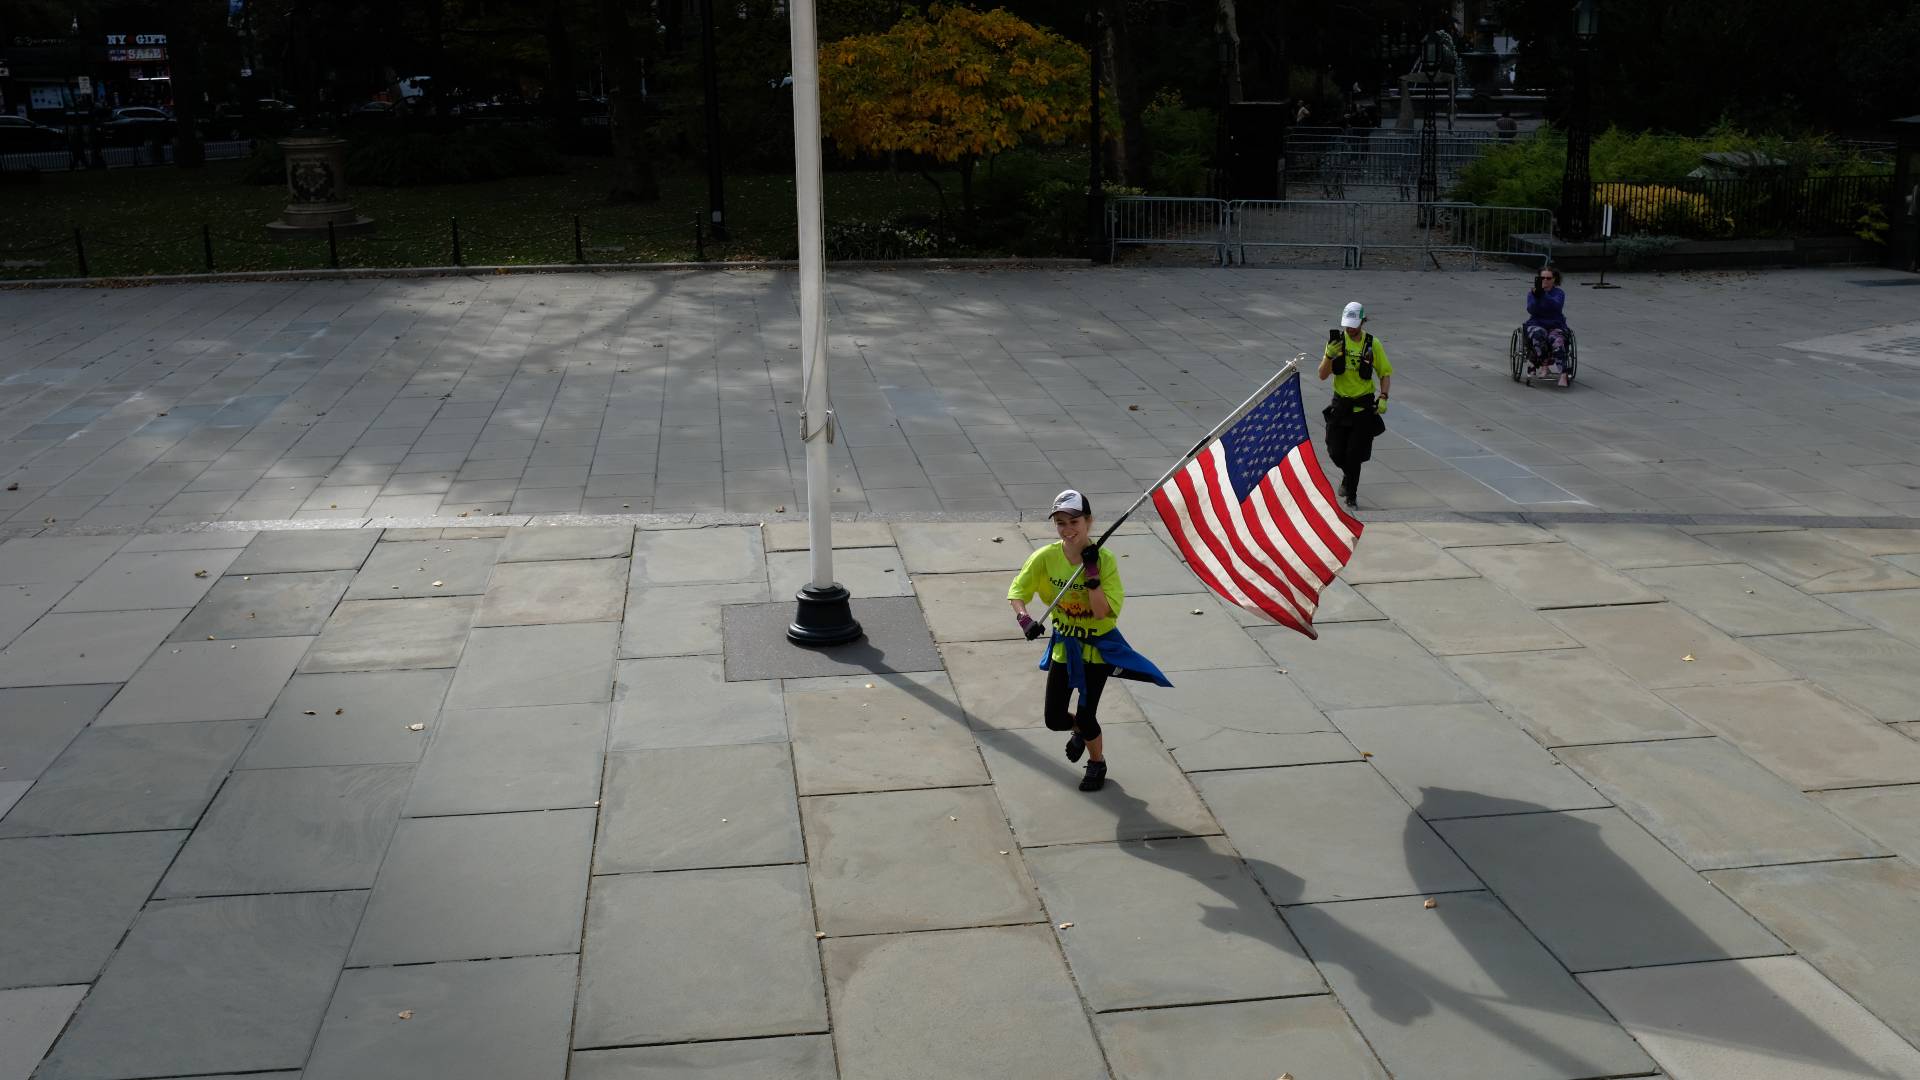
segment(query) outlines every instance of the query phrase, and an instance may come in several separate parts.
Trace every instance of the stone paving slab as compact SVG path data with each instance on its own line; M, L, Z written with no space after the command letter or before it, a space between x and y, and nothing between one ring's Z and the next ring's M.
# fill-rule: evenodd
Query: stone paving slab
M799 862L807 860L788 749L775 743L705 746L616 753L608 757L593 872L601 874L728 867Z
M7 781L30 782L41 774L99 712L120 687L112 684L89 686L54 686L0 690L0 745L0 775Z
M149 832L124 834L0 840L0 906L8 915L0 924L0 952L8 961L0 971L0 989L88 983L96 978L185 839L185 832ZM30 1072L37 1054L20 1075Z
M1731 867L1869 857L1888 853L1799 791L1718 738L1663 742L1563 748L1558 755L1603 791L1658 840L1697 870Z
M786 681L785 707L792 738L793 767L801 794L809 795L986 784L989 779L947 677L877 675Z
M251 736L255 725L245 720L84 730L0 822L0 837L192 828L222 783L230 767Z
M1838 611L1835 606L1803 593L1743 563L1644 569L1632 572L1632 577L1658 590L1664 596L1729 634L1742 636L1828 631L1861 628L1863 623Z
M1277 1067L1294 1076L1342 1080L1387 1080L1388 1075L1347 1016L1329 995L1281 1000L1244 1002L1102 1014L1094 1018L1117 1080L1176 1080L1197 1075L1232 1080L1269 1080Z
M1477 888L1481 883L1381 777L1364 763L1207 773L1193 779L1274 902L1288 905Z
M1084 765L1068 764L1062 752L1064 737L1047 729L979 732L982 754L1015 835L1022 847L1219 833L1218 824L1146 724L1102 722L1101 727L1109 770L1107 786L1092 799L1076 787Z
M625 586L630 570L625 559L606 558L552 562L523 561L496 566L475 618L475 626L535 625L554 623L620 621L624 614Z
M676 585L766 581L766 568L760 532L757 528L704 528L684 530L642 531L637 534L633 551L632 578L633 585Z
M0 991L0 1080L26 1080L60 1033L87 990L86 985L30 988Z
M1206 669L1266 666L1270 659L1228 613L1231 608L1210 593L1192 592L1176 594L1129 597L1121 608L1128 642L1166 672L1178 673Z
M919 576L914 581L914 587L934 639L938 643L995 640L1019 640L1022 633L1004 596L1010 577L1006 571L981 572Z
M1751 682L1778 681L1788 677L1784 669L1668 603L1622 607L1563 610L1549 613L1550 618L1575 638L1645 686L1653 689Z
M1812 593L1831 593L1900 588L1920 588L1920 577L1883 562L1877 562L1848 545L1811 531L1737 532L1704 537L1708 543L1799 588Z
M21 537L0 541L0 584L77 584L98 569L128 542L125 537L111 536L35 538Z
M1858 1077L1920 1075L1920 1053L1799 957L1771 957L1582 975L1581 980L1671 1076L1709 1080L1739 1080L1778 1073L1811 1080L1851 1080Z
M620 645L622 659L720 653L722 649L722 610L726 605L767 603L772 595L764 582L669 587L633 587L628 594Z
M1610 804L1509 720L1485 704L1407 707L1333 712L1328 718L1426 820L1528 811L1578 809Z
M230 777L154 894L163 897L370 889L396 825L414 770L405 764L243 771Z
M1042 643L1017 640L1002 642L946 643L940 647L940 656L970 725L977 730L1006 730L1044 728L1043 703L1047 674L1037 667L1044 648ZM1103 726L1119 723L1136 723L1144 720L1126 680L1109 680L1100 699L1098 713Z
M390 541L379 543L354 578L347 599L372 600L486 594L502 541L493 539L456 540Z
M1916 645L1920 645L1920 590L1896 590L1881 592L1860 592L1828 597L1829 602L1856 618Z
M853 618L862 626L861 640L828 650L793 645L785 636L796 612L792 600L761 605L731 605L722 609L727 678L743 680L825 677L867 673L933 671L940 669L939 655L916 601L910 597L855 598L850 605Z
M57 1080L136 1077L295 1068L303 1065L322 1019L365 900L364 892L324 892L185 900L152 905L145 910L35 1077Z
M1549 747L1583 744L1693 737L1708 734L1707 730L1585 648L1448 657L1447 664L1492 704Z
M1367 527L1352 560L1340 573L1341 578L1353 585L1375 583L1475 577L1475 572L1408 525L1376 523Z
M417 762L423 755L453 673L449 668L434 670L295 675L289 680L238 765L244 769ZM420 732L410 730L414 723L427 725Z
M897 523L891 527L899 554L907 569L916 575L972 572L993 570L1006 572L1009 584L1033 549L1016 523L988 523L956 524L933 523L921 524ZM1054 538L1050 529L1045 538L1050 541Z
M1920 946L1911 931L1920 885L1920 870L1902 859L1875 859L1712 872L1711 882L1745 908L1822 973L1911 1043L1920 1035Z
M708 1080L720 1076L733 1080L837 1080L831 1037L823 1035L803 1036L584 1051L573 1054L570 1076L573 1080L632 1080L637 1076L656 1080Z
M65 592L65 585L0 585L0 648L4 648L52 608Z
M534 528L514 530L508 533L498 555L499 562L505 563L627 558L633 549L634 529L621 527L578 526L567 528Z
M1775 938L1617 809L1603 809L1468 819L1436 823L1435 828L1527 927L1572 971L1682 963L1787 952Z
M569 955L499 959L480 962L350 970L343 973L303 1077L317 1080L398 1080L426 1075L455 1075L476 1080L558 1080L566 1075L569 1028L577 957Z
M1730 561L1727 554L1671 526L1627 523L1618 524L1556 523L1547 527L1557 536L1568 541L1602 562L1621 570Z
M495 708L611 701L619 627L610 623L570 624L477 628L469 635L447 697L447 706Z
M570 952L578 949L594 829L594 814L583 809L539 813L405 819L400 824L374 887L348 961L352 966L400 964Z
M229 573L237 575L360 569L380 538L380 530L342 529L336 530L262 531L228 567Z
M206 720L264 719L282 688L316 639L309 637L279 637L221 641L186 641L162 645L95 720L96 727Z
M459 662L478 600L473 596L422 599L342 601L299 667L302 673L452 668Z
M1539 526L1519 523L1492 523L1465 521L1449 522L1444 521L1428 522L1410 522L1419 534L1444 548L1466 548L1486 546L1506 546L1524 544L1553 543L1557 538Z
M841 552L836 550L833 566L833 579L855 597L889 597L914 595L914 587L898 552L890 548L862 548ZM810 555L806 552L770 553L767 562L771 593L777 597L793 597L811 580Z
M867 547L894 547L895 541L891 526L883 521L856 521L834 520L831 531L832 544L835 551ZM764 550L768 552L793 551L807 551L811 549L810 524L804 520L786 522L770 522L762 526Z
M126 682L186 614L185 610L98 612L46 615L0 652L0 687Z
M1435 655L1523 651L1575 647L1579 644L1487 579L1471 579L1402 582L1358 585L1358 592L1396 624Z
M604 702L494 709L450 709L441 713L407 799L406 813L412 817L592 807L599 797L603 754L610 724L609 707Z
M785 742L789 736L777 681L728 682L718 655L622 661L618 662L610 750L634 750L757 742Z
M1189 772L1213 769L1287 765L1352 759L1357 755L1328 721L1287 678L1273 668L1222 669L1179 679L1175 687L1164 688L1148 683L1135 683L1130 689L1137 704L1181 767Z
M190 608L199 602L239 553L232 549L118 554L110 558L64 597L53 610L60 613Z
M576 1048L815 1033L828 1030L828 1016L804 867L782 866L596 877L587 922L573 1039ZM994 987L997 994L1015 986L1011 981ZM893 1032L896 1043L907 1041L902 1032ZM897 936L862 940L899 941Z
M1447 669L1401 630L1386 622L1321 626L1317 642L1284 628L1270 628L1253 634L1265 653L1322 709L1334 709L1473 702L1481 696L1449 673Z
M234 638L318 636L354 576L346 570L262 575L227 576L220 579L169 637L174 641L225 640Z
M819 926L831 937L1041 922L1045 917L992 788L976 787L809 797L802 801L807 855Z
M1484 1080L1488 1077L1558 1080L1651 1073L1653 1062L1490 893L1472 892L1441 896L1437 907L1426 911L1419 896L1292 908L1287 918L1374 1050L1394 1073L1438 1080Z
M1879 788L1872 787L1816 793L1813 797L1815 801L1910 862L1920 862L1920 786L1905 785Z
M905 1076L944 1080L992 1076L1043 1076L1065 1080L1104 1080L1108 1075L1079 1000L1047 928L1020 926L828 940L823 949L841 1080L892 1080Z
M1749 639L1757 651L1885 723L1920 720L1920 701L1914 693L1910 672L1920 670L1920 647L1876 630L1862 630L1814 634L1782 635Z
M1662 692L1665 698L1801 789L1809 789L1920 781L1920 747L1866 716L1818 692L1805 683L1786 683L1735 687L1705 687Z
M1195 838L1061 846L1030 851L1027 857L1051 918L1071 927L1057 931L1079 987L1096 1012L1321 993L1325 984L1273 907L1223 837Z
M1660 596L1587 556L1569 544L1534 542L1513 546L1480 546L1456 549L1452 554L1525 604L1536 609L1644 603L1660 600Z

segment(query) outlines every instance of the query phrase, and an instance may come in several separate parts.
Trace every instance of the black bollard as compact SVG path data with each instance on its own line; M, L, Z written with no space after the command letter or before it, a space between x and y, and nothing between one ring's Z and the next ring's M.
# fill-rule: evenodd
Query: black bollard
M450 218L451 224L452 254L454 265L459 266L464 266L459 226L457 217Z
M339 265L338 258L336 233L334 223L330 221L327 224L327 230L329 261L329 268L337 269Z
M694 237L696 253L696 261L705 261L703 225L701 216L697 211L693 217Z
M74 230L74 240L79 276L84 278L90 275L81 228L76 226Z
M585 263L582 238L582 228L580 218L576 215L573 219L573 231L574 259L576 263Z
M215 272L215 265L209 225L203 223L202 232L204 263L206 272L211 273Z

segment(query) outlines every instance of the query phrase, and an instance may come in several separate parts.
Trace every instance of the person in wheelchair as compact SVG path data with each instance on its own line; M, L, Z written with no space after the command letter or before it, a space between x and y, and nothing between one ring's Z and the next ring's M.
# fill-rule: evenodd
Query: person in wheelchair
M1558 386L1569 385L1568 360L1568 346L1570 331L1564 315L1565 298L1559 272L1551 267L1544 267L1536 274L1526 298L1526 306L1529 317L1522 328L1527 344L1526 377L1529 381L1538 373L1558 375Z

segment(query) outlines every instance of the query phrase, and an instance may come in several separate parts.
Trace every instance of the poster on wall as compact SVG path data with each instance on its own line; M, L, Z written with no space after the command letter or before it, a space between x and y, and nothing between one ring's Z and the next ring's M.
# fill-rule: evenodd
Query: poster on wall
M34 85L29 87L30 105L35 110L60 110L66 106L62 87L57 85Z

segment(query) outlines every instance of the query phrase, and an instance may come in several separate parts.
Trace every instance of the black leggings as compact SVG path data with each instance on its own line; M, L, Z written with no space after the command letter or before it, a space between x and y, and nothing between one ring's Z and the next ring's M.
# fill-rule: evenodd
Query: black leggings
M1069 698L1072 692L1068 664L1057 660L1049 666L1045 697L1045 725L1052 731L1077 730L1084 740L1090 741L1101 737L1101 728L1096 714L1099 701L1105 685L1114 670L1110 665L1088 662L1084 663L1085 689L1081 692L1077 714L1069 711ZM1077 644L1068 641L1067 648L1078 648Z

